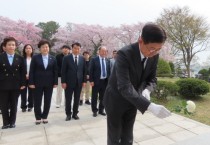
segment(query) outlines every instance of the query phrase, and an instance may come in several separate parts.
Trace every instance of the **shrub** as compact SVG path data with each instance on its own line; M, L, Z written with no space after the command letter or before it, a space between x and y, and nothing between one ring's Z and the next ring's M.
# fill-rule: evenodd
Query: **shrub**
M159 78L159 75L171 75L171 69L169 63L162 59L159 59L157 67L157 75Z
M167 99L165 98L169 95L177 95L177 93L179 89L179 88L175 83L164 81L159 81L158 80L157 85L155 92L155 96L160 99Z
M209 87L208 83L202 80L197 79L193 78L186 78L184 79L179 80L175 83L179 86L179 94L184 97L197 97L201 95L207 94L209 91Z

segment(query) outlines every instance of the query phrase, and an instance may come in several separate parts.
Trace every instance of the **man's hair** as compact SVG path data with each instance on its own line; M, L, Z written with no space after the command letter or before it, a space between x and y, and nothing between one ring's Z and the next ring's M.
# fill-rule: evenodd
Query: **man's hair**
M14 41L16 46L17 46L17 40L13 37L8 37L4 38L4 39L2 43L2 44L5 48L6 46L9 41Z
M43 39L41 40L40 40L38 44L38 48L39 48L43 45L47 44L49 47L50 49L51 47L51 46L50 42L44 39Z
M75 45L81 47L81 44L78 42L76 42L72 44L72 49L74 46Z
M83 55L88 54L89 56L89 52L88 51L85 51L84 50Z
M167 37L164 29L161 27L155 24L151 23L148 23L143 27L141 37L143 41L145 44L152 43L163 43L165 42Z
M72 49L67 45L64 45L60 48L62 49L66 48L70 50Z

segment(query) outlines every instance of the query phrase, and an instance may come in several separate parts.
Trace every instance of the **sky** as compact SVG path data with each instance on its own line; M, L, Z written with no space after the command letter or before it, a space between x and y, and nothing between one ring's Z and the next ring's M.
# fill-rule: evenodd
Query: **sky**
M96 24L107 26L119 26L122 24L134 24L140 22L154 22L160 15L163 11L163 9L168 9L172 7L181 7L188 6L194 14L202 16L207 19L207 21L210 25L210 9L207 0L150 0L0 0L0 16L7 17L14 20L25 20L28 22L32 22L36 24L40 22L54 21L58 22L61 26L65 26L67 22L77 23ZM210 56L210 48L209 51L202 52L197 56L201 59L198 61L202 62L205 61L208 56Z

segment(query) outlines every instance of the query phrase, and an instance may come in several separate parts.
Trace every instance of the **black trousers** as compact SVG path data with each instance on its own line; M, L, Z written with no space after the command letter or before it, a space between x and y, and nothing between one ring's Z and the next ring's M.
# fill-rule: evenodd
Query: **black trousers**
M105 92L108 80L106 79L101 80L103 79L101 79L99 83L99 84L93 86L92 89L91 104L92 112L94 112L94 113L98 111L101 112L105 111L104 110L103 100L104 92ZM98 97L98 93L99 95L99 110L97 107Z
M0 90L0 104L2 113L3 123L4 127L6 125L15 124L16 120L17 109L18 99L18 98L20 94L20 90Z
M107 109L109 110L106 110L107 116L107 137L108 135L107 141L107 145L132 145L133 143L133 128L136 116L137 110L135 107L133 107L126 110L122 109L118 111L116 110L109 111L111 110Z
M53 90L53 86L51 87L39 87L34 89L34 108L35 116L36 120L47 119L49 112L51 104L52 94ZM43 112L41 108L42 104L42 100L44 96L44 103Z
M66 101L65 107L66 115L69 116L72 114L71 108L72 100L72 96L74 92L74 94L73 98L74 96L73 109L73 115L77 115L79 111L78 112L79 105L80 95L82 87L82 85L78 85L78 83L74 88L68 87L69 85L67 84L67 88L65 90L65 101L66 99L65 103Z
M33 106L33 89L32 89L28 87L24 88L26 89L21 90L21 109L33 108L34 104ZM26 86L28 86L28 80L25 82L27 83ZM27 95L27 91L28 93L28 98Z

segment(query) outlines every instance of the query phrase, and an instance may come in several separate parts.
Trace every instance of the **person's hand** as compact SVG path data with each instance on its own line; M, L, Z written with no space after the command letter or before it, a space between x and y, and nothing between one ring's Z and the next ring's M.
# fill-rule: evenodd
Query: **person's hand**
M25 86L21 86L20 89L21 90L25 89Z
M143 96L148 100L150 101L150 93L151 93L148 89L144 89L142 92L142 96Z
M94 82L90 82L90 84L93 88L94 85Z
M82 86L85 87L86 85L86 83L83 83Z
M54 85L53 88L56 88L57 86L58 85Z
M87 74L86 79L89 79L89 75L88 76Z
M62 88L65 89L67 88L67 84L66 83L62 83Z
M35 85L29 85L29 89L30 88L34 89L35 87Z
M171 114L171 112L164 107L165 106L154 104L156 103L151 103L148 108L148 112L149 111L155 115L156 116L160 118L164 118L170 116Z
M26 80L30 79L29 78L29 75L26 74Z

